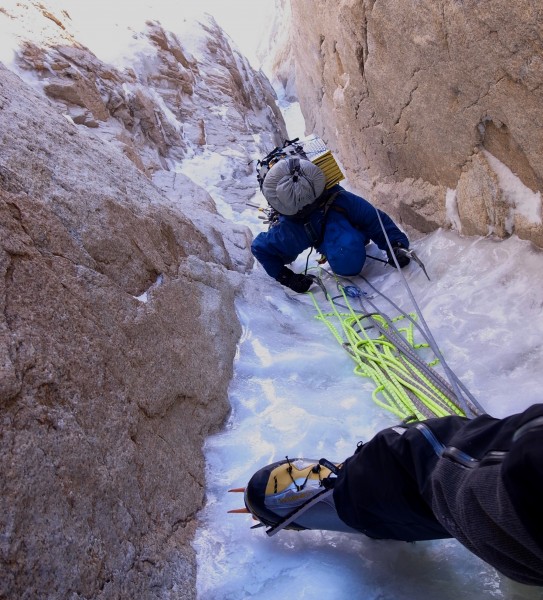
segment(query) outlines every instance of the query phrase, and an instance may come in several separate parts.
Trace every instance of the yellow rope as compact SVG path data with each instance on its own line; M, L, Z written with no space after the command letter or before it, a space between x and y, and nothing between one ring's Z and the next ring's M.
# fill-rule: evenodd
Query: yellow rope
M349 312L339 312L333 300L327 295L331 309L328 313L322 310L313 293L309 293L317 312L316 318L325 324L335 338L347 351L356 364L354 373L372 379L376 385L371 397L375 403L403 419L414 417L420 421L432 416L464 415L462 409L430 380L415 364L382 333L373 337L369 335L368 328L375 327L372 322L378 323L383 329L390 329L387 320L379 314L372 313L364 314L354 311L344 290L340 287L341 294ZM395 329L414 351L429 346L425 343L416 343L413 324L410 320L405 327ZM396 322L404 318L404 315L392 320ZM429 368L438 361L428 363ZM410 315L414 320L416 315Z

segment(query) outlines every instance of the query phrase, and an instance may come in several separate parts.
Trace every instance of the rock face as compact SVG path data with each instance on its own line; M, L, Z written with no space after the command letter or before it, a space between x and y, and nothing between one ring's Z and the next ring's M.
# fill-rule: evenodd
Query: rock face
M77 41L69 15L64 13L44 15L43 3L31 2L26 6L17 4L0 15L6 26L18 25L15 36L20 45L15 64L21 75L39 85L45 92L73 122L96 130L101 139L119 147L149 179L160 171L178 171L179 163L186 159L212 152L223 152L223 168L230 174L217 186L228 190L229 199L235 211L241 209L254 193L254 166L248 164L286 138L284 121L275 102L275 94L267 79L251 67L249 63L230 43L224 33L211 18L198 23L188 22L180 35L167 31L157 21L148 21L143 31L133 33L130 47L113 65L105 63ZM35 21L43 22L42 37L37 37ZM187 42L182 41L181 34L186 32Z
M514 233L540 244L542 232L540 191L543 187L543 70L543 9L528 0L486 2L446 0L438 3L428 0L419 2L359 0L342 0L335 2L301 0L292 3L292 50L295 58L297 90L308 129L322 136L337 151L351 181L377 202L394 202L386 208L397 215L412 214L413 203L429 214L434 218L412 219L409 224L424 230L449 224L445 208L446 191L461 185L462 206L480 204L479 190L465 182L481 175L489 182L498 176L494 167L511 170L532 193L532 221L504 228L495 223L496 214L505 209L511 222L521 207L501 185L487 186L483 210L458 209L462 231L508 235ZM480 158L478 151L483 149L501 162L493 165ZM410 188L411 206L405 204L406 185ZM434 193L429 196L427 186L434 186Z
M274 0L274 3L269 5L268 24L268 35L262 37L257 53L258 57L262 64L262 69L273 76L272 81L275 89L282 89L284 93L284 99L289 102L297 101L296 79L295 75L296 67L294 60L293 46L296 42L292 37L292 16L290 0Z
M115 150L82 134L8 72L0 70L2 153L0 200L1 397L2 432L1 477L2 572L0 590L5 597L149 597L184 596L194 577L193 557L186 546L194 527L194 513L203 501L202 437L219 425L228 411L226 392L239 331L234 313L234 293L240 279L220 265L214 245L189 220L165 202L149 181Z
M234 297L252 263L248 230L229 223L218 214L213 199L181 171L182 159L224 151L224 170L233 169L238 187L231 184L234 209L253 193L243 178L255 179L246 162L285 134L269 85L247 67L212 22L203 25L201 54L197 57L157 23L149 23L142 36L152 68L142 69L136 56L133 67L108 66L70 36L68 14L53 14L40 2L0 10L0 17L26 30L21 10L42 18L52 32L46 45L21 35L15 68L33 87L0 64L0 488L0 598L195 598L195 559L190 544L204 496L204 462L201 448L206 435L220 426L228 412L227 389L240 328L235 317Z

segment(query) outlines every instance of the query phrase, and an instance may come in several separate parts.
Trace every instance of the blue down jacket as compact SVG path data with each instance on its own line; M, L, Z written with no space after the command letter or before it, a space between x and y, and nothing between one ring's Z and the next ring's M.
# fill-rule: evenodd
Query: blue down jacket
M326 257L331 268L337 275L350 276L360 273L366 259L365 245L370 239L382 250L387 250L387 243L374 207L363 198L345 190L341 186L337 185L326 192L328 198L337 193L325 216L324 209L318 209L302 220L295 217L280 216L279 223L266 232L262 232L254 239L251 249L253 254L271 277L277 279L283 266L294 261L298 255L309 247L313 246ZM392 244L399 242L407 249L410 243L405 235L385 212L379 211L386 232Z

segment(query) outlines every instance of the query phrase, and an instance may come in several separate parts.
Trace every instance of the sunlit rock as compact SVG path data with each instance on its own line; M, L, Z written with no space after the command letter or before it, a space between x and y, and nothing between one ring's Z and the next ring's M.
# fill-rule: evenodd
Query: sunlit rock
M76 25L65 11L54 12L37 3L24 7L17 4L0 15L1 23L16 30L17 47L14 66L43 89L76 124L92 128L106 141L116 143L141 171L150 176L159 170L175 170L175 164L200 152L221 152L230 149L226 155L233 177L223 183L235 210L241 210L254 193L254 168L247 168L247 164L287 138L284 122L276 103L275 93L263 74L254 70L211 17L195 22L184 23L179 33L168 32L158 21L142 22L142 30L133 32L130 47L121 52L114 65L105 63L77 40ZM247 179L239 186L239 174Z
M421 193L417 186L428 184L454 190L470 168L478 169L478 159L472 157L477 149L486 149L519 177L523 184L535 192L543 189L543 129L540 122L543 109L543 61L541 57L541 12L533 2L521 1L512 3L502 0L488 4L449 1L438 3L428 0L416 3L343 0L334 4L302 0L292 3L292 21L284 26L291 29L291 47L296 67L297 92L309 132L320 134L337 153L352 183L372 199L379 198L381 185L410 183L415 197ZM475 185L470 196L464 180L462 187L463 204L470 214L464 230L509 235L514 232L533 240L540 239L540 222L518 229L496 227L492 215L501 210L498 206L483 211L466 206L480 204ZM441 192L434 201L443 204L445 195ZM279 55L285 50L280 44Z

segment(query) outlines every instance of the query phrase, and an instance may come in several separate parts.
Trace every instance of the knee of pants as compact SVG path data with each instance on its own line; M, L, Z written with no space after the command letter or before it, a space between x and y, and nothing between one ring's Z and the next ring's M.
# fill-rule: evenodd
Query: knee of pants
M360 248L355 251L341 247L339 247L326 255L329 264L334 273L341 276L353 276L358 274L362 270L366 257L364 247Z

